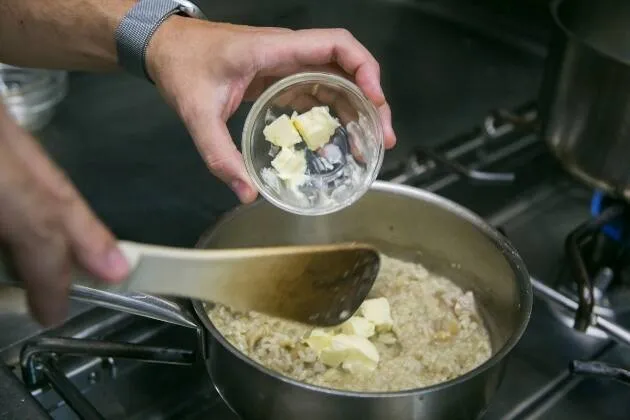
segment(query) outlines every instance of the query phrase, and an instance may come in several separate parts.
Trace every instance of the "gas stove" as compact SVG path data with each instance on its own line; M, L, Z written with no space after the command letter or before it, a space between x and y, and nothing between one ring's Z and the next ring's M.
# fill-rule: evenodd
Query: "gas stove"
M625 419L630 408L627 386L602 375L602 371L624 377L615 367L630 367L630 351L619 342L628 341L630 299L628 295L629 240L628 206L586 188L567 176L547 152L537 133L538 123L536 109L530 103L516 109L494 111L475 129L442 143L439 148L418 148L403 160L391 162L383 168L381 178L429 190L449 198L482 215L512 241L528 265L537 294L530 326L510 357L504 381L483 419ZM4 376L22 377L21 392L13 391L19 404L37 403L26 418L84 419L195 419L238 420L215 391L198 354L198 337L194 329L101 308L93 308L72 319L68 324L19 346L8 347L0 354L12 369L0 372Z

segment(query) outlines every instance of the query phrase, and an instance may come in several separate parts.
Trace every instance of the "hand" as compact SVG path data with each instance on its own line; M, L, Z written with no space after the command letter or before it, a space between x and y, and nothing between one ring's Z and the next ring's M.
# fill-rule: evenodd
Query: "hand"
M385 148L392 148L396 142L391 122L391 112L380 85L379 65L371 54L348 32L340 29L295 31L276 28L260 28L209 22L174 16L166 21L157 31L150 43L147 52L147 70L168 102L173 106L185 123L209 169L232 188L242 202L252 202L258 195L248 176L242 158L230 136L226 122L243 100L253 100L271 84L282 77L299 71L323 69L345 74L352 78L379 110L385 131Z
M105 281L115 282L124 279L128 272L127 262L116 246L114 237L97 219L62 172L47 158L43 150L30 135L13 122L0 103L0 246L9 253L18 275L25 282L31 314L42 324L51 325L62 321L66 316L71 264L76 263Z

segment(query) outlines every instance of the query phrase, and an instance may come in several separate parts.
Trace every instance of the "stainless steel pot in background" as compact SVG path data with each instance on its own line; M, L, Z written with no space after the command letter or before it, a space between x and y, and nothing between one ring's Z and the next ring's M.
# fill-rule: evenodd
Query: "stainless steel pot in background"
M612 195L630 199L630 0L555 0L551 8L556 27L548 57L540 97L540 109L543 122L543 134L552 151L569 172L591 187L603 190Z
M66 97L68 90L68 75L64 71L16 67L0 63L0 102L4 103L10 113L19 125L30 131L35 132L45 127L51 120L58 104Z

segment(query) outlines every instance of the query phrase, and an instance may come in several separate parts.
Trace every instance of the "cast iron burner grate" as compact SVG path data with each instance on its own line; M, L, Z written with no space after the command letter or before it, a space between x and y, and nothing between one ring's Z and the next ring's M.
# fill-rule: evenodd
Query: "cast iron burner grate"
M101 420L105 419L83 395L79 389L70 381L58 366L57 359L61 356L83 356L102 357L106 359L129 359L143 362L178 365L193 365L199 358L199 353L194 350L169 348L127 343L122 343L85 339L41 337L26 344L22 350L21 358L22 377L28 387L37 387L48 382L74 411L81 418L85 420Z

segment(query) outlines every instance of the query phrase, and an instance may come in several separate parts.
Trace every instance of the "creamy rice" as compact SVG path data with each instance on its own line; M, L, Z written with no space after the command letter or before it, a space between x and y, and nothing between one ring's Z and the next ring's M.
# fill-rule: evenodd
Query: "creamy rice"
M245 314L217 305L208 312L213 323L229 342L249 357L268 368L300 381L329 388L368 392L388 392L424 387L458 377L480 365L491 356L491 346L488 333L478 313L472 293L464 291L447 278L428 272L421 264L405 262L382 255L381 270L369 297L385 297L389 302L394 323L392 331L378 333L370 338L381 356L375 371L348 372L339 367L329 368L318 361L317 353L302 342L314 328L301 324L287 321L252 312Z

